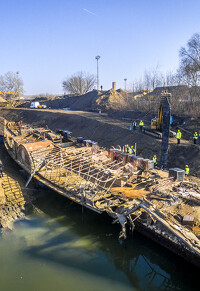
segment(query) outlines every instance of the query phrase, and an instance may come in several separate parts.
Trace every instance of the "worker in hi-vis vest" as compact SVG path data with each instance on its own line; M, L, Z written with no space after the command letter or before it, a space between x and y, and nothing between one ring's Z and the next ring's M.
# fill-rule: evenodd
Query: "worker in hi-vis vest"
M137 124L137 122L135 121L133 121L133 130L136 130Z
M195 132L193 138L194 144L196 144L198 139L198 135L197 132Z
M177 144L180 144L180 140L182 135L179 129L176 135L177 140Z
M186 165L185 168L185 175L189 175L189 172L190 170L188 165Z
M141 120L139 124L140 131L142 132L143 126L144 126L144 122Z
M157 157L158 156L154 155L152 161L153 159L154 165L154 167L157 166Z

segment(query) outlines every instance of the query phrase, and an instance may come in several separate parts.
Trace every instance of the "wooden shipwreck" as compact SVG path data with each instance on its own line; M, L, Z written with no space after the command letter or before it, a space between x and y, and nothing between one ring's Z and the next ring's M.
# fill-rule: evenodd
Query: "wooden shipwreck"
M58 193L85 207L100 214L105 212L112 218L114 223L119 223L121 227L120 238L126 238L126 224L130 225L132 229L136 229L160 244L200 267L200 189L197 183L188 180L180 181L174 181L173 177L169 177L168 172L154 169L152 161L122 152L120 147L107 150L98 146L94 141L71 138L63 144L61 135L44 128L36 128L18 123L5 121L4 132L4 143L9 155L31 176L25 185L27 186L33 177Z

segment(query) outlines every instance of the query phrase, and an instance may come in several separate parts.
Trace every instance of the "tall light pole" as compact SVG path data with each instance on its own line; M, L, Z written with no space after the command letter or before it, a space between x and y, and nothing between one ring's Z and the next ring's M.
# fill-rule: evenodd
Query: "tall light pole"
M16 72L17 80L16 79L17 83L17 92L16 92L18 95L19 91L19 71ZM15 97L16 99L16 94Z
M98 56L95 57L95 58L97 61L97 90L99 90L99 72L98 61L100 58L99 54Z
M126 90L126 84L127 78L124 79L125 83L125 92Z

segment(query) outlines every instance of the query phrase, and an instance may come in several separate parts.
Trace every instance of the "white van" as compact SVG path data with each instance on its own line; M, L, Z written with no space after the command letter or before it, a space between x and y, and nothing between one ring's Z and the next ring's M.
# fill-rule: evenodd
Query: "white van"
M36 101L34 102L32 102L30 106L30 108L34 109L32 108L38 108L40 105L40 103Z

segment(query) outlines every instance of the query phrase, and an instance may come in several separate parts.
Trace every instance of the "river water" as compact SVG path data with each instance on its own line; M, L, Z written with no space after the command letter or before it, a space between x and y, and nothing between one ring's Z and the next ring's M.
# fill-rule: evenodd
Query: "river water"
M14 223L13 231L5 230L0 234L0 291L35 291L90 290L172 290L200 290L198 282L199 269L193 267L143 236L134 231L125 241L119 241L118 236L120 229L119 225L112 225L108 217L96 214L73 203L53 191L43 189L33 190L28 191L32 195L37 195L37 199L33 202L33 206L27 211L25 220ZM19 175L19 168L7 157L8 170L18 179L22 181Z

